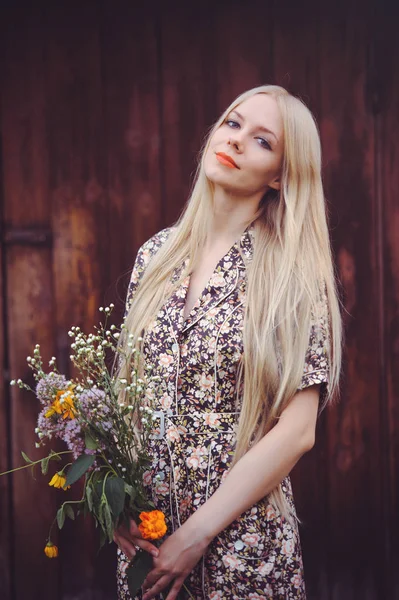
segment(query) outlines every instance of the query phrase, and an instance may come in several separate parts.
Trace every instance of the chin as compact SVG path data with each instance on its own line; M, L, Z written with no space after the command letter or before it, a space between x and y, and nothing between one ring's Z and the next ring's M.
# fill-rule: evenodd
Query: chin
M219 186L223 188L231 188L233 178L231 173L226 169L222 169L217 165L211 165L211 166L204 164L204 172L209 181L213 184Z

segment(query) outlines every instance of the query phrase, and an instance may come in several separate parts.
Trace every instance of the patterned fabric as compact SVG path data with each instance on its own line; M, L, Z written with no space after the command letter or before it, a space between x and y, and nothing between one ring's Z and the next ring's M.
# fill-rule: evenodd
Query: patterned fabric
M144 347L145 359L161 377L162 389L148 388L147 393L150 399L156 398L158 414L151 446L152 465L145 475L145 484L155 505L167 515L168 530L171 534L216 490L227 474L234 446L237 415L234 401L237 369L243 350L242 332L244 313L246 281L246 268L243 256L248 262L252 258L254 229L250 226L218 263L210 280L185 321L183 315L189 280L189 275L168 299L146 332ZM245 512L213 540L206 553L186 581L192 597L198 600L227 600L271 598L285 600L302 600L306 598L301 550L298 529L287 522L277 509L264 499ZM326 322L312 323L302 382L298 389L321 382L321 397L325 395L328 379ZM133 270L126 303L127 311L144 270L151 258L167 239L171 229L165 229L151 238L139 251ZM130 600L124 572L127 566L126 557L118 549L118 600ZM290 478L286 477L281 484L288 503L294 508Z

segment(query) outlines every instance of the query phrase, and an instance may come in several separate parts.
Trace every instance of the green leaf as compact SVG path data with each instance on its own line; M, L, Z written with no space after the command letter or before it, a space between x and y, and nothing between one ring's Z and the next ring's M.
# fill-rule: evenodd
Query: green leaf
M111 511L106 498L103 497L100 508L101 513L103 521L103 528L110 542L112 542L113 538L114 528L112 518Z
M130 595L134 598L139 591L147 575L153 567L153 561L151 555L145 551L141 550L136 553L136 554L126 571Z
M60 461L62 460L58 453L52 450L51 449L49 456L50 460L55 460Z
M90 449L95 450L98 448L98 444L97 443L88 431L86 431L85 434L85 444L87 449Z
M69 504L65 504L64 509L65 515L71 519L72 520L76 519L75 518L75 515L72 506Z
M104 545L107 539L107 538L106 534L102 528L100 528L100 540L99 549L101 549ZM97 521L96 522L97 524Z
M50 456L49 456L42 459L41 464L41 469L43 474L47 474L48 470L49 463L50 459Z
M21 454L24 459L28 464L32 464L34 462L22 451L21 450Z
M125 482L124 486L125 490L125 493L130 496L131 496L133 489L133 487Z
M64 524L65 520L64 506L61 506L57 512L57 521L59 529L63 529L62 528Z
M113 517L113 521L116 523L120 515L123 510L125 501L125 486L124 482L121 478L117 477L108 477L105 484L105 494Z
M90 484L89 483L86 487L86 498L88 507L91 512L93 509L93 492Z
M41 464L42 473L47 475L50 460L54 460L61 461L61 457L56 453L52 450L51 450L49 455L46 457L42 459Z
M67 474L65 486L71 485L83 476L86 471L92 466L96 458L95 455L82 454L72 465L69 469Z

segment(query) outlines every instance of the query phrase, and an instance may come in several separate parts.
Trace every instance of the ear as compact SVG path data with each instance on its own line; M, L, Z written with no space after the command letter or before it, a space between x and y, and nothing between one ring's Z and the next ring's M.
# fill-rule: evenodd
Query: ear
M280 178L281 177L277 177L269 183L269 187L276 190L280 190L281 185Z

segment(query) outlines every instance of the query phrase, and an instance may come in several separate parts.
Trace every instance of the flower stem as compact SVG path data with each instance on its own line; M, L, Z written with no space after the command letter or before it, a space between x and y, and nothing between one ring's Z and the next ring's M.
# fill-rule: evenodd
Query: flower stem
M34 461L25 465L12 469L5 472L0 473L0 476L18 471L24 469L35 466L37 464L41 463L47 456L36 461ZM66 454L68 453L70 454L73 452L68 450L69 451L64 451L56 453L53 453L51 456Z

